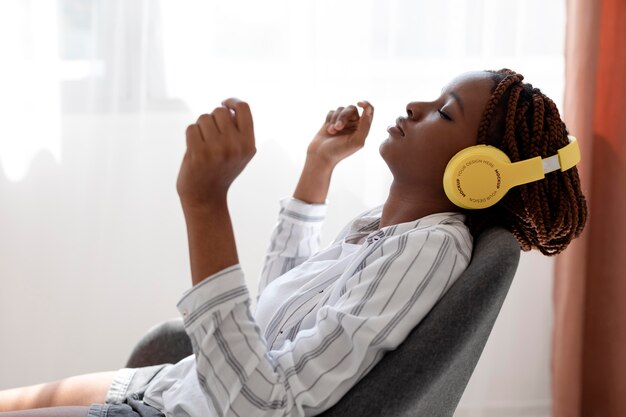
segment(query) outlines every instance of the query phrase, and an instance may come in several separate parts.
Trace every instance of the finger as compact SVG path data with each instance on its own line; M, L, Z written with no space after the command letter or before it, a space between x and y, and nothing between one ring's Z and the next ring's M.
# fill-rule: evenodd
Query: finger
M339 116L344 109L344 107L338 107L333 114L330 121L331 127L333 124L334 126L337 121L339 117Z
M213 140L220 132L218 128L212 115L210 114L202 114L198 119L196 123L198 126L201 133L202 138L205 142Z
M343 109L338 116L335 122L334 126L336 130L341 130L352 122L357 122L359 119L359 114L357 109L354 105L350 105Z
M363 113L361 117L357 128L357 132L361 134L364 141L368 134L373 120L374 111L374 107L367 101L361 101L356 104L363 109Z
M186 132L186 140L187 148L193 150L198 146L203 143L203 138L199 126L196 124L192 124L187 127Z
M344 107L338 107L332 114L331 118L328 125L327 131L331 134L335 134L337 131L336 127L335 129L335 124L338 118L340 113L343 111Z
M334 110L330 110L327 115L326 117L325 124L330 124L330 122L334 113Z
M368 116L366 117L372 118L373 117L374 109L373 105L369 102L365 100L361 101L360 101L356 104L360 107L363 108L363 116Z
M222 107L216 107L211 114L216 125L218 129L221 133L236 129L235 122L232 117L229 109Z
M230 98L221 102L225 107L234 112L234 118L237 129L241 132L249 132L253 131L253 120L251 112L249 105L245 102L236 98Z

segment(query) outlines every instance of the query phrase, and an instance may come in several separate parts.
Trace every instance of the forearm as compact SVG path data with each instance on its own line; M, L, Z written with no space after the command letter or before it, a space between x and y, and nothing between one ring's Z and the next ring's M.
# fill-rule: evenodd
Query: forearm
M227 205L225 197L209 204L191 206L183 204L183 210L187 227L191 271L193 285L198 284L207 277L239 262L231 220Z
M314 156L308 155L304 167L293 195L294 198L309 204L324 204L326 200L329 191L330 181L334 167L326 162L322 161Z
M211 113L201 115L195 123L188 126L186 132L186 150L177 179L176 186L186 220L193 285L197 284L215 273L238 263L238 259L232 226L227 204L227 192L235 178L239 175L256 152L252 117L248 104L237 99L229 98Z

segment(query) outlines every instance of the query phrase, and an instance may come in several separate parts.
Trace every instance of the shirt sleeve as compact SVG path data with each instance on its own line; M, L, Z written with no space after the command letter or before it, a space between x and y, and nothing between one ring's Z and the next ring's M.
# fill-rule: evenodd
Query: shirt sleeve
M394 238L374 241L364 247L364 255L356 261L356 268L347 271L341 285L333 289L337 299L323 306L317 313L315 326L298 332L293 340L286 340L276 349L270 351L251 314L241 268L235 266L216 274L199 284L183 297L179 305L195 354L198 379L212 412L218 416L296 416L315 415L332 406L381 359L385 352L396 348L467 266L465 254L461 253L453 235L440 230L419 232L413 231Z
M259 285L258 294L262 293L266 286L276 278L282 275L303 262L319 250L321 229L326 216L327 204L308 204L293 198L281 199L281 208L277 224L273 230Z

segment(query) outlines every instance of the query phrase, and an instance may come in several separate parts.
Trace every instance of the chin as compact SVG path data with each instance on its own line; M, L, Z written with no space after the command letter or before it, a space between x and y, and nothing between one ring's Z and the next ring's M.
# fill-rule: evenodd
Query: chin
M395 171L394 167L398 162L398 158L394 158L393 151L386 143L388 141L384 141L379 147L379 153L387 166L392 175L395 179Z
M389 151L389 144L390 138L386 138L379 146L379 153L385 162L387 162L387 158Z

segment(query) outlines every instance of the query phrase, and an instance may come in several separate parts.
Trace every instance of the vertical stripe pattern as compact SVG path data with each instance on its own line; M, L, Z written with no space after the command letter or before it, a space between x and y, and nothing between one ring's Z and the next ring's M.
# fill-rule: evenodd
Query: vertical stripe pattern
M213 416L301 416L318 414L333 405L381 359L386 351L396 348L468 265L472 249L472 239L459 213L441 213L410 222L379 229L380 208L371 210L353 221L328 248L319 251L319 241L324 208L289 200L284 202L271 242L262 275L256 311L252 312L241 269L234 267L208 278L185 295L179 304L195 352L195 362L192 368L176 365L168 371L169 375L155 381L146 394L147 401L163 405L166 415L175 415L184 408L186 414Z

